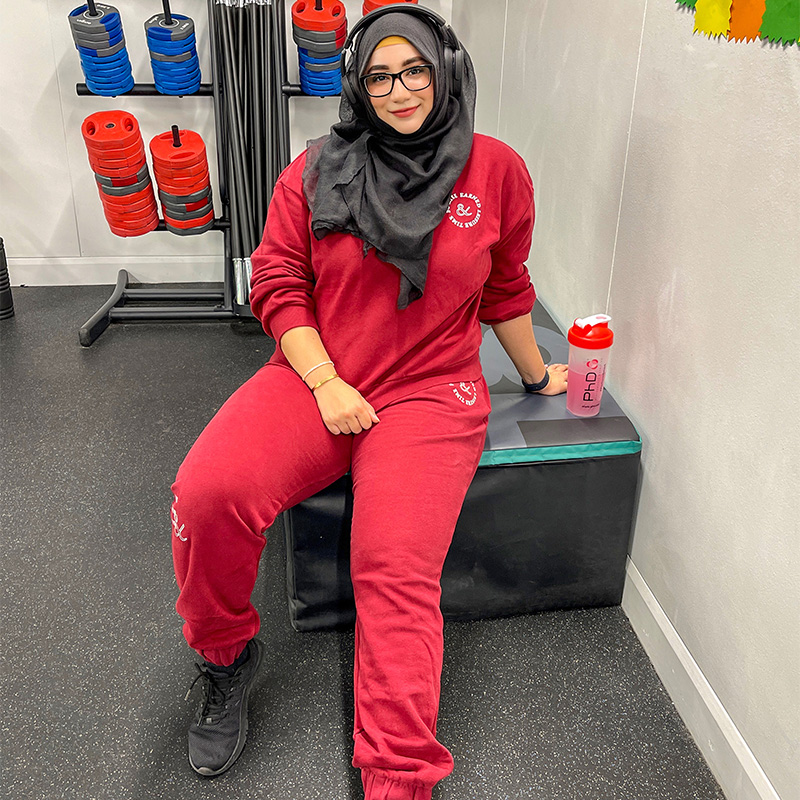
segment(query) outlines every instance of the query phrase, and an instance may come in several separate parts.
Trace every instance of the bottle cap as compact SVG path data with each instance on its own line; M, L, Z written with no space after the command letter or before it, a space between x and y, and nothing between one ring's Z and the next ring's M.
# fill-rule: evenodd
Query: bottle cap
M613 342L613 332L607 327L612 317L602 314L598 314L589 317L576 319L567 336L569 343L578 347L588 349L604 349L610 347Z

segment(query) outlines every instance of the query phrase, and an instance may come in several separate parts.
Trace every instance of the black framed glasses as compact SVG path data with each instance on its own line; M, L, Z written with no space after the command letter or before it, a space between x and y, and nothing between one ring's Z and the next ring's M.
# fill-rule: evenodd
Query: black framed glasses
M369 74L361 77L362 84L369 95L373 97L381 97L389 95L393 91L395 80L399 78L404 87L410 91L420 91L427 88L432 83L433 68L431 64L419 64L405 69L397 73L382 72Z

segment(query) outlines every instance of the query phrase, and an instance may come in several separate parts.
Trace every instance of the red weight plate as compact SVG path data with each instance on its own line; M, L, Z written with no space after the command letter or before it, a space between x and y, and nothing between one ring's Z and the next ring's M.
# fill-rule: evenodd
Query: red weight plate
M153 188L152 183L143 189L133 194L124 196L124 198L128 203L133 204L142 200L150 196L154 197ZM114 200L120 198L114 198L110 195L106 195L99 191L102 200Z
M144 178L137 178L137 174L133 174L132 176L124 176L120 177L110 176L101 176L110 179L113 187L117 188L135 184L140 180L144 180ZM105 185L97 181L99 186L103 186Z
M89 162L94 172L98 173L107 177L122 177L131 174L131 169L135 175L147 163L143 153L141 157L135 158L107 159L98 160L89 154Z
M81 126L82 135L87 144L99 149L112 148L127 145L141 137L138 123L134 116L128 112L112 110L97 112L85 118Z
M132 237L146 234L156 229L159 222L158 217L155 220L142 229L134 230L130 230L122 228L118 228L109 224L109 227L112 233L121 237Z
M134 231L146 231L151 230L158 225L160 219L157 214L145 219L139 220L128 224L124 222L108 219L106 221L110 228L115 232L119 230Z
M203 190L209 186L209 177L207 175L191 182L187 181L163 181L158 183L158 188L162 191L168 194L184 197Z
M158 218L158 209L155 208L137 212L123 213L105 212L106 219L112 224L129 227L137 227L148 222L154 217Z
M164 167L158 162L154 162L154 171L157 176L162 176L165 178L187 178L203 174L208 172L208 163L204 161L190 167L182 167L178 169Z
M157 207L155 202L140 201L138 203L127 206L120 204L111 204L103 203L104 210L107 215L124 218L129 215L136 217L145 217L152 213L157 212Z
M88 153L94 158L101 160L107 159L110 160L126 158L127 159L136 156L145 156L144 143L140 140L128 146L121 146L117 148L95 148L87 146Z
M176 148L173 144L173 136L171 131L160 134L151 139L149 147L152 156L155 161L159 161L171 168L178 168L185 163L194 163L199 160L201 156L205 157L206 149L201 136L192 130L179 130L181 146Z
M344 44L347 36L347 26L345 22L340 28L330 31L331 37L324 40L319 43L327 45L334 43L340 47ZM304 31L309 29L293 29L293 36L296 42L299 35L302 38ZM321 33L318 31L311 31L314 33ZM309 40L314 41L312 36Z
M184 229L188 229L201 226L214 220L214 213L212 209L205 217L194 220L177 220L170 218L166 212L164 215L165 222L167 222L174 227Z
M317 12L314 0L297 0L292 7L292 20L298 27L308 30L321 31L334 30L340 27L342 23L346 18L345 6L338 0L323 0L323 9Z
M207 167L201 171L194 173L183 174L178 171L170 175L156 170L156 175L159 179L158 181L159 185L166 184L183 185L194 184L208 179L209 171Z

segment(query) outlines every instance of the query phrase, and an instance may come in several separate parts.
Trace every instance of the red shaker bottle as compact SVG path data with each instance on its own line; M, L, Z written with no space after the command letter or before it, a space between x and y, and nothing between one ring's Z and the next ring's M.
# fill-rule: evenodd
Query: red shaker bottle
M576 320L568 332L569 351L566 408L572 414L581 417L596 416L599 412L607 364L613 339L613 332L607 327L612 318L602 313L593 316Z

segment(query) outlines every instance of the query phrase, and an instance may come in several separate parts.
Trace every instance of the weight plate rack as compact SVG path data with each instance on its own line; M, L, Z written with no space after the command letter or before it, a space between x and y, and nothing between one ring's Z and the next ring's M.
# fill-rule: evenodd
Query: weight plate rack
M260 242L271 193L279 174L290 162L289 119L288 98L307 95L300 84L287 83L285 0L207 0L208 36L211 59L211 78L190 94L213 97L219 196L215 205L221 214L207 222L207 229L223 233L223 288L218 291L201 291L189 289L130 288L128 270L119 270L115 287L105 304L79 329L79 344L88 348L113 322L154 321L232 321L254 318L248 302L251 271L250 256ZM178 198L177 194L159 192L159 200L177 212L195 210L188 207L204 199L203 192ZM120 96L166 96L155 84L136 83ZM172 18L185 26L180 15L170 15L169 0L162 0L164 14L155 24L169 27ZM169 226L160 218L154 231L185 230L185 223ZM76 84L78 96L93 96L86 84ZM88 0L88 15L93 12L94 0Z

